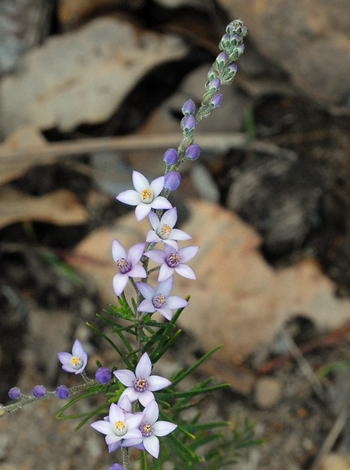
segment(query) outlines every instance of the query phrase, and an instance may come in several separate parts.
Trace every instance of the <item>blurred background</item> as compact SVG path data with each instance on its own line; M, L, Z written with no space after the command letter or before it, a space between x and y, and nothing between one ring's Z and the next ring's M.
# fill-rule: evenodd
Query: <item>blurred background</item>
M9 404L8 390L15 385L28 395L37 383L53 391L58 384L74 385L77 381L62 371L56 353L69 349L77 336L91 356L88 372L93 377L97 358L107 367L115 363L113 350L84 325L87 321L109 332L94 315L117 301L111 283L116 270L111 254L111 243L115 237L128 247L143 240L149 228L148 219L137 224L133 209L114 200L119 192L130 188L133 168L145 174L150 180L164 173L163 152L180 144L181 106L190 97L198 106L205 91L206 74L219 51L217 45L231 19L242 18L248 28L245 51L239 60L237 77L231 86L222 90L224 103L196 128L195 140L203 150L197 162L181 166L182 184L169 198L179 211L178 225L193 236L193 242L202 248L190 264L197 274L197 282L176 278L175 295L191 295L191 302L180 321L182 339L158 371L170 376L177 368L190 365L200 354L223 342L223 348L201 368L198 377L214 376L217 382L231 382L230 390L209 400L203 414L209 418L234 419L238 411L254 420L257 437L265 437L267 443L247 451L233 468L249 470L350 469L349 449L350 319L350 172L350 4L349 0L112 0L0 0L0 403ZM74 434L75 422L54 420L61 403L46 401L4 417L0 423L0 470L103 469L118 459L108 453L103 437L87 426ZM79 403L78 413L101 402L97 396L88 404Z

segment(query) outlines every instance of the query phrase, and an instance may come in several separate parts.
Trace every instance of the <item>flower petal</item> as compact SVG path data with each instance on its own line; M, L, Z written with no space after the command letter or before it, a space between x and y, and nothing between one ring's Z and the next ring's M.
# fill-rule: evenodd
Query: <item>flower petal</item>
M128 387L128 388L124 390L120 397L121 398L125 396L126 396L129 398L130 402L133 402L139 399L140 393L133 388L132 387Z
M176 424L165 421L157 421L153 426L153 430L155 435L158 436L163 436L167 435L173 431L177 428Z
M151 299L155 296L156 292L154 288L150 285L144 282L136 282L136 285L142 295L145 299Z
M136 191L140 192L145 189L150 187L150 185L148 179L141 173L137 171L133 171L132 178L134 187Z
M162 241L159 236L158 236L154 230L150 230L147 234L146 238L146 242L149 243L157 243L161 241Z
M188 246L183 248L182 247L179 251L180 259L181 259L181 263L186 263L190 260L195 256L199 249L199 246Z
M138 221L140 221L148 215L152 208L152 206L151 204L147 204L141 203L139 204L138 204L135 210L135 214Z
M138 243L134 245L129 249L127 257L128 259L132 264L133 265L137 264L140 260L142 256L146 246L146 243Z
M116 239L114 239L112 243L112 254L113 258L116 263L121 259L123 258L125 259L127 258L127 254L126 251L120 242Z
M124 385L128 387L132 387L136 379L135 375L132 371L125 369L121 370L118 370L113 373L118 380Z
M106 435L113 432L111 424L109 421L100 420L90 424L90 426L99 432Z
M138 205L141 202L140 193L134 190L127 190L118 194L116 198L117 200L121 202L129 205L134 206Z
M154 458L158 458L159 454L159 442L158 438L154 435L151 436L143 439L143 444L145 448Z
M167 279L166 280L159 283L155 293L154 295L162 294L167 298L169 295L173 287L174 279L175 278L171 277Z
M145 408L143 412L144 414L144 418L143 422L146 422L152 425L156 422L159 416L159 408L157 402L153 399Z
M133 277L146 278L147 276L147 274L143 266L139 265L135 265L127 274L129 277Z
M157 209L171 209L172 207L171 203L164 197L162 196L159 196L155 197L150 205L152 208Z
M151 225L154 231L155 230L156 230L160 222L158 217L155 212L151 211L149 214L149 218Z
M150 313L154 313L156 310L151 300L144 299L140 304L137 309L138 311L143 312Z
M185 240L192 239L192 236L191 236L187 233L181 230L177 229L172 229L172 230L169 236L171 238L169 239L178 240Z
M178 296L171 296L167 298L166 305L169 308L173 310L174 309L182 308L187 306L188 305L188 301Z
M132 405L128 397L126 395L122 398L119 398L117 404L123 411L124 412L128 413L132 413Z
M175 270L178 274L186 278L187 278L195 280L196 278L196 276L193 270L188 265L184 264L180 264Z
M120 437L113 434L115 433L111 433L106 436L105 440L108 446L111 446L109 445L114 444L121 441L122 437Z
M176 241L170 238L163 240L159 240L162 241L169 246L173 248L177 251L178 249L178 245ZM169 237L171 237L171 232L170 235Z
M118 449L121 445L121 440L118 441L108 445L109 453L110 453Z
M85 352L83 347L81 343L78 339L76 339L73 345L72 351L72 355L80 358L84 353Z
M63 365L67 365L71 364L72 354L71 354L67 352L61 352L57 354L59 360Z
M162 282L169 278L169 277L173 276L174 272L174 268L170 268L168 265L164 264L161 265L163 266L161 266L158 278L158 282Z
M165 252L161 250L157 249L152 249L154 250L147 251L144 253L147 257L156 262L161 264L164 263L165 257Z
M110 423L113 427L116 421L124 421L124 414L122 410L119 406L114 403L112 403L110 407L109 413L109 417Z
M125 439L123 442L122 446L125 447L134 446L138 448L139 448L140 444L142 444L142 438L135 438L133 439Z
M136 429L140 432L138 428L139 428L140 425L144 418L144 413L137 413L130 415L126 420L126 421L128 432L133 429ZM137 436L138 435L134 436L133 437L137 437ZM130 438L132 438L132 437L131 435Z
M147 383L148 383L147 389L151 391L157 391L164 388L168 387L172 382L166 378L160 376L152 375L147 379Z
M128 282L129 277L128 274L124 274L118 273L114 276L113 281L113 287L116 295L119 297L125 288Z
M164 182L165 178L166 177L162 176L155 179L151 182L150 188L155 196L157 196L160 194L164 187Z
M145 407L146 406L153 400L154 400L154 396L152 392L148 390L143 391L145 392L140 393L140 395L138 398L139 402Z
M171 309L167 307L163 307L156 310L168 320L170 321L171 320L173 315Z
M177 211L176 207L174 207L171 209L166 211L161 218L161 224L166 224L173 228L176 223L177 219Z
M152 364L150 359L147 353L144 353L141 357L135 370L135 374L137 378L143 378L147 379L150 376L152 368Z

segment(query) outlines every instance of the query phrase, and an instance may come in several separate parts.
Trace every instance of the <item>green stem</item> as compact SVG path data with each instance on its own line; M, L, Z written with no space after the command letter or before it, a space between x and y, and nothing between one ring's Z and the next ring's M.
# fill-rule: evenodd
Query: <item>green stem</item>
M122 452L123 456L123 465L125 470L130 470L130 463L128 449L127 447L121 447Z

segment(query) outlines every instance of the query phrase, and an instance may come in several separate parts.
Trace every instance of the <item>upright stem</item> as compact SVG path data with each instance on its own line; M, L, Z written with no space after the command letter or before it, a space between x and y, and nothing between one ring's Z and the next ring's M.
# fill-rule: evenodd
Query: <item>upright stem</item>
M130 470L130 462L129 458L128 449L127 447L121 447L122 452L123 456L123 465L125 470Z

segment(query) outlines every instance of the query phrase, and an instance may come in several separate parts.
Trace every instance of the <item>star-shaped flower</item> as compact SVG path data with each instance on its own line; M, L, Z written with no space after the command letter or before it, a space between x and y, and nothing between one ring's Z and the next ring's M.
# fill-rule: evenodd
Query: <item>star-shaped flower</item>
M142 312L153 313L157 311L168 320L171 320L172 316L172 309L176 309L186 307L189 303L184 299L177 296L169 296L173 286L174 278L172 275L171 277L160 283L158 285L156 290L150 285L143 282L137 282L136 284L139 290L145 299L139 304L138 310Z
M68 372L73 372L71 373L79 374L83 372L87 364L88 358L88 353L84 351L83 347L80 341L76 339L73 345L72 354L66 352L62 352L58 353L58 358L62 365L62 369Z
M113 287L117 296L120 296L127 284L129 277L137 277L144 278L148 276L143 266L138 264L146 247L146 243L140 243L136 244L129 249L128 253L117 239L114 239L112 245L112 252L113 258L117 265L119 272L113 277Z
M133 179L134 190L127 190L120 193L116 198L122 202L129 205L136 206L135 214L138 221L140 221L150 213L151 209L168 209L172 208L171 203L165 198L159 195L164 187L164 177L158 177L150 184L146 177L137 171L133 171L132 179Z
M126 446L134 446L140 449L147 450L154 458L158 458L159 454L159 441L157 436L161 437L169 434L176 429L177 425L167 421L157 421L159 416L159 409L155 400L152 400L145 408L143 411L143 418L139 428L142 435L142 441L140 442L135 439L126 439L123 444Z
M116 404L112 403L109 412L108 420L103 420L97 421L91 424L92 427L99 432L106 435L105 440L109 448L110 452L117 449L122 443L122 439L134 439L138 441L143 438L139 427L143 418L143 413L138 413L126 416L122 409Z
M171 383L168 379L158 376L151 376L152 364L150 359L147 353L144 353L140 359L138 365L136 366L135 373L127 369L114 371L114 374L122 384L128 387L123 392L120 398L121 400L126 394L131 402L132 402L138 399L141 404L145 407L154 397L153 392L164 388L170 385Z
M181 230L172 228L175 226L177 219L177 211L175 207L163 213L160 221L156 214L152 210L149 214L149 219L153 229L148 232L146 240L149 243L155 243L163 241L165 243L177 248L177 244L175 240L187 240L193 238L188 234Z
M172 276L175 272L184 277L191 279L196 279L194 271L188 266L184 264L193 258L199 250L199 246L190 246L179 249L168 245L164 245L164 251L158 249L154 249L144 253L148 257L154 261L161 264L160 270L158 278L158 282L162 282Z

